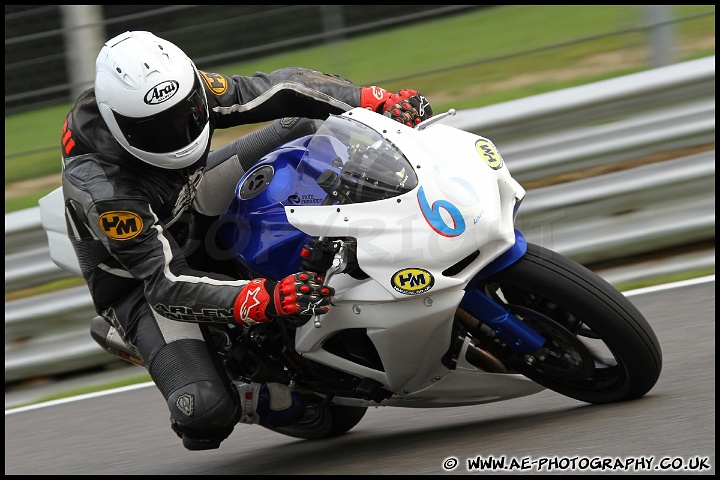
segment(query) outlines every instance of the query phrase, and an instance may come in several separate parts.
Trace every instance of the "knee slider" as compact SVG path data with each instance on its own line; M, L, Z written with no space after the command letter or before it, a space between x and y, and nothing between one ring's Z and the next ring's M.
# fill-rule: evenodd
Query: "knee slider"
M169 395L167 401L171 416L171 424L174 431L181 437L186 448L194 450L218 448L220 443L230 435L239 419L241 413L238 405L237 398L233 397L227 387L221 382L201 381L186 385L176 390Z

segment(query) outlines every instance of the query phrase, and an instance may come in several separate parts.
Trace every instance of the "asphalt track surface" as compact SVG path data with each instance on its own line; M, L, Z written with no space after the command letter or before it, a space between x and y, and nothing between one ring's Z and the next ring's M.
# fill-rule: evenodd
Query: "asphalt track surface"
M230 474L245 475L277 474L358 475L517 474L534 472L556 474L715 474L715 280L710 281L657 291L636 291L628 295L648 319L661 341L664 365L660 380L647 396L635 401L609 405L587 405L547 390L531 396L492 404L458 408L418 409L384 407L371 409L358 426L340 438L316 441L297 440L254 426L240 425L217 451L187 452L169 427L168 412L159 392L152 386L33 408L5 412L5 474L63 475L80 474L111 475L143 474L186 475ZM476 459L505 461L505 467L497 470L475 463Z

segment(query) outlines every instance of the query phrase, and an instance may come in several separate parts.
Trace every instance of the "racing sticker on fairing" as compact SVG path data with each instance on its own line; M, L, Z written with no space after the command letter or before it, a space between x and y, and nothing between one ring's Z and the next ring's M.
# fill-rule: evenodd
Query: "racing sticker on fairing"
M415 295L424 293L430 290L434 285L434 277L426 270L418 268L408 268L397 271L392 277L391 283L394 290L407 295Z
M493 169L497 170L503 167L503 162L502 158L492 143L486 140L478 140L475 145L477 151L489 166Z
M99 225L102 231L111 239L121 241L128 240L133 238L140 234L143 228L143 222L141 217L133 212L125 211L108 211L99 216Z

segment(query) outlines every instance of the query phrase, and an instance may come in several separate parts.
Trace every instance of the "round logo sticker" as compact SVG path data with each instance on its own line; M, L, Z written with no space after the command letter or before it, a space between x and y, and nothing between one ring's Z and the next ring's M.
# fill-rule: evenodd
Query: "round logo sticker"
M407 295L415 295L424 293L430 290L434 284L434 277L426 270L418 268L407 268L397 272L392 276L391 283L394 290Z
M143 222L141 217L133 212L125 211L110 211L102 214L99 218L99 224L102 231L110 238L114 240L122 241L131 239L139 235L143 228Z
M478 140L475 145L477 151L489 166L493 169L499 169L503 167L503 162L502 158L497 151L493 144L486 140Z

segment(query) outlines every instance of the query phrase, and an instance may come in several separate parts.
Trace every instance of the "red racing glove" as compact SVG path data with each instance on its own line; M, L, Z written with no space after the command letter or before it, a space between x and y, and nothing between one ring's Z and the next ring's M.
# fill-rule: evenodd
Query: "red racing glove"
M311 272L300 272L276 282L263 278L253 279L240 291L234 302L233 312L235 320L242 325L250 325L267 322L275 318L296 316L309 318L313 315L326 314L329 310L329 305L335 292L333 288L322 285L322 278Z
M393 94L379 87L374 86L372 87L362 87L361 92L360 107L372 110L378 113L380 113L408 126L412 127L432 116L433 112L428 100L421 94L414 90L408 89L403 89L399 93Z

